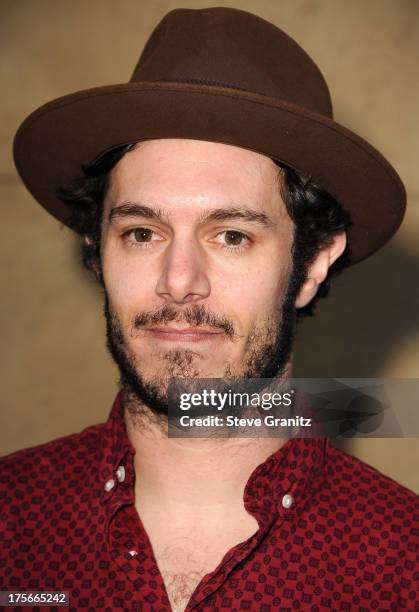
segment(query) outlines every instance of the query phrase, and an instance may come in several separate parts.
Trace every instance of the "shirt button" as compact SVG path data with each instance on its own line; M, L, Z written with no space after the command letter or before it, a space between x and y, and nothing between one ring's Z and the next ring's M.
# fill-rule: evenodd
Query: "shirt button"
M107 481L104 486L105 491L108 492L114 487L115 483L114 479L111 479Z
M131 556L132 557L136 556L139 553L135 550L130 550L129 553Z
M294 501L294 500L291 494L285 494L282 499L282 506L287 509L290 508Z
M125 478L125 469L123 465L120 465L116 471L116 475L119 482L123 482Z

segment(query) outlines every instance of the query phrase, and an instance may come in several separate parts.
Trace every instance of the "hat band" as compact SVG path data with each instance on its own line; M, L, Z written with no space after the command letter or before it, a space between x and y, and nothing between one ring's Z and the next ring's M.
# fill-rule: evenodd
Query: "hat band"
M236 89L245 92L252 93L256 93L260 95L266 95L258 92L247 89L242 87L236 83L229 83L215 80L183 77L182 78L160 79L146 79L147 82L160 83L162 82L167 83L176 82L190 84L206 85L210 86L223 87L232 89ZM136 82L135 80L130 82Z

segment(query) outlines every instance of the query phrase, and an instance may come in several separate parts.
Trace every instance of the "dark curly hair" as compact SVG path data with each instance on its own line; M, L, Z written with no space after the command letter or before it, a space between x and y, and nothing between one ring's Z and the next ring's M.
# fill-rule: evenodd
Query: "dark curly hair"
M348 228L352 223L350 216L334 198L314 182L310 176L303 175L284 163L273 160L280 169L279 176L280 193L289 214L295 225L292 252L293 258L294 285L299 288L306 278L306 273L309 265L321 249L332 242L333 236ZM58 196L70 209L70 225L83 239L81 245L81 257L84 267L93 273L98 281L103 285L100 257L101 225L104 199L109 183L110 171L135 144L130 144L112 149L90 164L82 167L83 175L75 180L69 185L58 188ZM330 289L331 279L351 263L351 240L347 240L346 247L342 254L330 267L326 278L320 285L314 298L304 307L297 309L297 320L305 316L314 316L314 307L319 299L328 296Z

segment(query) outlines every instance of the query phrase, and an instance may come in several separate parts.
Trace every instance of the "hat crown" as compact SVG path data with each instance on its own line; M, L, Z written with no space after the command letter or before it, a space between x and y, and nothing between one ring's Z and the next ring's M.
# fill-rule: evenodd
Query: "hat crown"
M303 49L283 31L260 17L239 9L217 7L204 9L176 9L169 12L157 25L147 41L130 81L171 81L224 86L256 93L297 105L332 118L332 105L328 87L318 67Z

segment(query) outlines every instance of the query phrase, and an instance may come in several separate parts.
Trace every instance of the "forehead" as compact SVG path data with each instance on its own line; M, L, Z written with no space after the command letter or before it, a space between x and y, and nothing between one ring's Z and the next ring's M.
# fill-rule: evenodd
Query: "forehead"
M105 204L109 206L119 201L134 200L139 197L155 200L160 204L174 206L194 202L195 206L204 205L224 205L229 201L264 209L272 207L278 209L279 190L278 175L279 169L270 158L259 153L242 148L224 144L190 139L157 139L137 143L120 161L111 172L109 188Z

